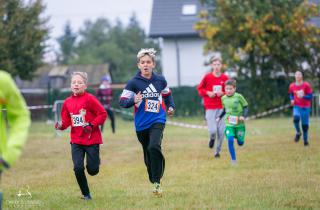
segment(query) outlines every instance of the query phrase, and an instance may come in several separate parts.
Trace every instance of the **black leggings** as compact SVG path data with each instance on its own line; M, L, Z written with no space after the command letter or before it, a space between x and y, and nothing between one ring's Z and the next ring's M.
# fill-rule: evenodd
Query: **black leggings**
M145 164L147 168L149 179L151 183L156 183L154 182L160 183L160 179L162 178L164 172L165 166L165 160L161 150L161 144L163 135L163 131L165 127L165 125L161 123L154 123L150 128L140 131L136 132L138 139L141 144L143 149L144 159Z
M115 119L114 112L110 109L106 109L108 116L109 117L111 122L112 132L115 133ZM102 124L101 127L101 132L103 132L104 124Z
M74 166L74 172L81 191L84 196L86 196L90 194L90 193L87 181L84 170L84 158L86 155L86 160L87 164L86 166L88 174L92 176L98 174L99 170L100 161L99 150L99 144L93 145L88 146L75 144L71 144L71 148L72 158Z

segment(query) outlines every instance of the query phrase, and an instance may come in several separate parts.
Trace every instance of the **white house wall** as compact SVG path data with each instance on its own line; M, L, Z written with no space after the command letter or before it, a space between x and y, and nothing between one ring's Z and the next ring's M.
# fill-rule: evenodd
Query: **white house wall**
M180 85L185 86L194 86L198 84L203 76L209 69L208 67L204 66L205 60L207 59L203 54L203 47L206 41L196 38L179 38L175 43L174 39L163 39L162 58L162 66L163 74L168 82L169 86L178 86L178 75L177 54L176 45L179 49L180 73Z

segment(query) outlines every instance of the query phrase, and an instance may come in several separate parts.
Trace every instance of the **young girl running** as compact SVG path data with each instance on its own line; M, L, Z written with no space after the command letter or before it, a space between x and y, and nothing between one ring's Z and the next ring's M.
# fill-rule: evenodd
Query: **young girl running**
M162 190L160 184L160 180L163 176L165 165L165 160L161 148L161 143L166 121L166 108L168 108L167 112L169 116L172 116L174 112L174 104L170 89L168 88L167 83L164 77L156 74L152 71L155 67L155 55L156 51L153 49L141 49L136 56L138 61L137 65L140 70L127 84L123 91L119 102L121 107L128 108L134 106L135 115L134 119L137 137L143 148L144 160L148 173L150 182L154 184L153 193L158 196L162 196Z
M71 151L74 168L74 172L81 191L83 196L82 199L90 201L91 197L87 181L84 170L84 159L86 155L87 166L86 164L87 172L92 176L98 174L100 162L99 151L99 145L103 143L99 126L103 124L107 117L106 111L94 96L84 91L87 89L87 73L83 72L74 72L71 77L71 87L72 95L66 99L62 107L61 116L62 122L57 122L54 127L59 130L63 130L71 126L71 130L70 134L71 140Z
M303 81L303 75L301 71L296 71L295 74L295 82L291 83L289 87L289 92L290 96L291 104L293 107L293 121L296 132L295 138L294 139L297 143L300 139L301 135L300 122L300 118L301 120L301 125L303 133L304 146L308 146L309 145L308 136L309 122L309 118L311 106L312 97L313 97L312 89L308 82Z

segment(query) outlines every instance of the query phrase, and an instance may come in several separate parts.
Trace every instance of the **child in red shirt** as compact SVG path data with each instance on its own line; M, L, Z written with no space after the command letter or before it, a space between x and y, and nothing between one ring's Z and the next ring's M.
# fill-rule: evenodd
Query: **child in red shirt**
M74 172L83 196L82 199L86 200L90 200L91 198L90 192L84 170L84 157L86 156L87 163L86 167L89 174L93 176L98 174L100 162L99 151L99 145L103 143L99 126L103 124L107 117L106 111L94 96L84 91L87 89L87 73L83 72L74 72L71 77L71 87L72 95L65 100L62 107L61 116L62 121L55 124L55 128L58 130L63 130L71 126L70 141L71 144L72 158L74 166Z
M220 54L214 54L210 59L210 64L212 68L212 71L206 74L201 81L197 88L199 95L203 98L203 102L205 110L205 116L207 123L209 135L209 148L214 148L215 138L217 141L214 153L214 158L220 158L220 152L221 152L224 135L224 131L225 125L224 121L216 122L216 118L218 118L223 111L223 107L221 99L224 94L224 90L225 86L224 83L229 79L228 76L221 72L222 66L222 59Z
M290 96L291 104L293 107L293 120L294 126L296 130L296 134L294 139L297 143L300 139L301 134L300 123L300 118L301 120L301 125L303 133L304 146L308 146L309 145L308 136L309 122L309 118L311 107L311 103L313 96L312 89L308 82L303 81L303 75L301 71L296 71L295 74L295 82L291 83L289 87L289 92Z

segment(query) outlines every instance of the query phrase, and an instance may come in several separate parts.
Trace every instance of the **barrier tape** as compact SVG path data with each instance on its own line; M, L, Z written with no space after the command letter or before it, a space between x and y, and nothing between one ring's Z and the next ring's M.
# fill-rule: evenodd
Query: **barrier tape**
M28 106L28 109L31 110L42 109L46 109L53 108L53 105L40 105L36 106Z
M251 116L246 119L247 121L267 116L285 109L289 108L291 106L288 104L286 105L281 106L277 108L276 108L260 113ZM207 126L198 125L185 123L171 121L169 120L168 119L167 124L180 127L198 129L207 129ZM113 111L122 113L123 114L130 115L128 116L132 116L134 115L130 112L125 111L120 109L111 108Z
M277 108L272 109L264 112L253 115L247 118L247 120L251 120L267 116L280 111L283 110L284 110L290 107L290 105L284 105ZM180 127L198 129L207 129L207 126L198 125L185 123L171 121L169 120L168 119L167 124ZM55 107L52 105L40 105L38 106L28 106L28 109L32 110L43 109L47 109ZM124 109L111 108L113 111L124 114L129 116L133 116L133 114L134 113L123 110Z
M249 117L248 116L247 120L252 120L258 118L264 117L265 116L270 115L274 113L278 112L282 110L284 110L290 107L292 105L286 104L288 105L279 106L281 107L276 108L260 113L257 114Z

